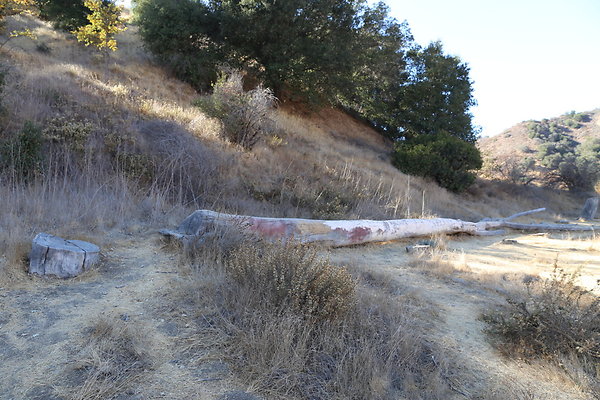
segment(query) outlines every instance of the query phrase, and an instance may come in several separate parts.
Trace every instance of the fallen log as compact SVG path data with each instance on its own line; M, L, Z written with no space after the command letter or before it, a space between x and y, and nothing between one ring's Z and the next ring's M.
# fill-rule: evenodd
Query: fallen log
M544 230L598 230L600 227L582 226L567 224L517 224L510 221L518 217L544 211L544 207L516 214L507 218L495 220L483 220L479 222L473 222L444 218L422 219L402 219L382 221L366 220L316 220L293 218L271 218L234 215L199 209L186 218L176 230L160 230L163 235L185 240L201 237L219 228L238 229L271 241L285 240L295 240L302 243L321 243L329 246L338 247L373 242L381 242L397 240L402 238L461 233L476 235L496 235L506 233L502 228L537 231Z

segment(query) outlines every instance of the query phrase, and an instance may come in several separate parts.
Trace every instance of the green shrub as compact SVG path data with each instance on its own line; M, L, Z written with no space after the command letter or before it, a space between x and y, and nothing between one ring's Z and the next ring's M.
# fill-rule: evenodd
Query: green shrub
M93 129L93 125L91 123L84 121L80 121L72 117L59 116L49 120L46 124L43 130L44 139L57 144L63 147L76 152L82 152L85 150L88 139Z
M450 190L457 192L463 191L474 182L475 176L471 171L482 167L482 159L478 150L474 145L447 134L440 134L436 135L425 135L397 144L393 156L393 162L396 167L405 173L433 178L440 185Z
M69 32L89 23L86 17L89 11L84 5L82 0L36 0L36 3L39 9L41 18L50 21L56 29L61 29Z
M345 269L333 265L318 257L316 250L293 243L283 244L265 244L261 247L254 245L244 245L232 252L226 263L226 270L239 287L248 293L255 293L254 301L260 308L266 307L276 313L292 310L302 316L320 319L335 319L350 309L354 301L355 281Z
M3 170L8 171L14 178L20 179L29 180L42 171L42 151L43 141L41 129L30 121L28 121L17 135L10 139L4 142L0 148L0 164Z
M217 65L225 60L224 51L222 44L217 44L211 36L219 34L220 30L214 15L209 10L205 2L186 0L136 0L134 10L135 22L139 27L139 33L145 45L157 58L161 62L169 67L180 78L203 90L210 89L210 84L216 80Z
M550 279L529 279L524 282L526 290L523 296L512 295L507 298L507 305L499 310L491 311L483 315L483 319L488 325L488 333L499 340L499 344L511 354L530 356L541 356L553 358L559 362L565 356L576 356L600 388L600 306L600 298L592 292L578 286L576 282L578 273L567 273L556 266Z
M250 149L264 136L274 132L274 122L271 117L272 112L276 99L271 91L260 86L247 92L243 88L243 78L239 71L223 72L214 86L212 94L198 99L195 104L212 116L218 118L223 122L224 134L229 141L240 145L246 149Z
M592 139L580 145L569 136L563 135L560 141L552 142L545 142L539 145L537 155L541 165L547 168L546 179L547 184L552 184L560 186L565 186L570 190L591 190L600 177L600 145Z

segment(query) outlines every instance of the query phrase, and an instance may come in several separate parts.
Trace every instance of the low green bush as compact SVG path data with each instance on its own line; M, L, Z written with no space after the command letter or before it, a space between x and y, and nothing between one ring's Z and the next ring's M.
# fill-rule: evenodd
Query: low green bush
M43 130L44 139L57 144L75 152L82 152L85 150L88 139L94 127L91 123L85 121L81 121L76 118L63 116L58 116L47 121Z
M392 161L395 166L402 171L409 174L433 178L441 186L456 192L463 191L475 181L475 175L472 171L482 167L482 159L478 150L474 145L444 133L436 135L423 135L405 142L397 143Z

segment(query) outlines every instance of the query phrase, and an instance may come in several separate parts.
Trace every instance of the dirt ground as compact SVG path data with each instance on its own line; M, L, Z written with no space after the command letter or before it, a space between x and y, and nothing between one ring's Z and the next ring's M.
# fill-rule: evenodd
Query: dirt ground
M147 233L139 236L116 235L112 241L114 246L103 249L103 259L99 267L73 280L61 280L25 277L10 287L0 289L0 399L61 399L65 389L78 384L73 368L81 341L94 322L102 318L132 327L148 351L152 366L118 399L257 399L235 385L227 364L207 354L193 356L186 352L186 341L193 333L193 326L184 309L176 309L171 299L181 273L177 266L176 254L164 248L156 233ZM445 239L445 248L430 255L453 265L449 270L428 271L416 265L423 255L407 253L406 246L418 240L333 249L328 256L334 262L384 274L438 307L442 322L433 328L432 337L456 355L460 381L455 386L463 398L476 399L476 393L497 392L498 399L505 398L507 386L511 388L511 399L589 399L556 367L503 358L488 342L483 331L485 325L477 318L485 309L503 302L503 284L523 274L542 275L552 272L554 261L567 270L581 268L582 284L591 287L600 277L600 241L587 235L556 234L547 235L515 234L503 237L480 237L458 236Z
M230 373L226 364L209 356L200 357L186 353L186 340L193 332L184 310L175 309L169 295L178 274L176 255L163 249L157 233L133 238L115 237L115 247L102 249L104 259L99 267L72 280L62 280L33 277L16 283L16 287L0 289L0 392L0 399L23 399L54 400L63 398L64 389L82 384L81 379L73 370L83 338L97 320L103 319L132 328L150 358L152 367L118 399L228 399L228 393L237 393L230 383Z
M405 287L415 290L417 295L437 305L443 323L434 328L432 334L444 347L453 351L464 369L459 390L465 398L477 398L476 393L492 392L499 399L589 399L561 370L544 362L534 363L507 359L491 346L484 333L485 323L478 319L482 312L496 305L504 303L507 286L518 284L522 277L531 275L548 276L553 272L555 260L566 272L579 270L581 274L580 283L590 289L599 289L600 271L600 239L592 234L553 233L549 234L517 234L487 237L456 236L445 239L445 250L433 250L433 254L407 253L406 246L419 242L414 240L332 250L331 261L341 264L352 264L356 268L383 273ZM429 271L418 260L436 259L451 265Z

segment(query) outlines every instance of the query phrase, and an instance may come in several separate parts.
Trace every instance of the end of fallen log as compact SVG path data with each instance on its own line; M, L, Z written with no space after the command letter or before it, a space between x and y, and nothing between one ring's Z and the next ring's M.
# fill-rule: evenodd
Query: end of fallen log
M506 218L502 219L504 221L509 221L516 218L527 215L531 215L530 214L542 212L546 210L546 208L539 208L537 209L531 210L518 213L515 214Z
M173 230L163 229L158 231L160 232L159 233L164 236L171 238L176 238L174 239L182 240L189 236L189 235L184 234Z
M432 247L431 245L422 244L418 244L416 245L412 245L406 246L406 252L409 253L416 251L421 251L429 249L433 248Z

